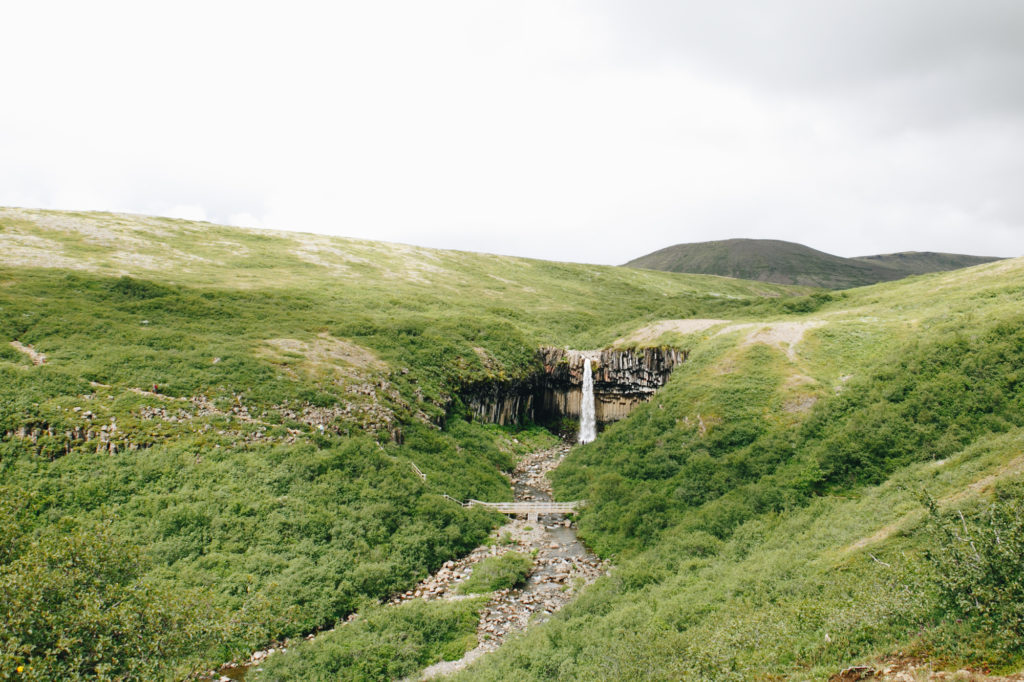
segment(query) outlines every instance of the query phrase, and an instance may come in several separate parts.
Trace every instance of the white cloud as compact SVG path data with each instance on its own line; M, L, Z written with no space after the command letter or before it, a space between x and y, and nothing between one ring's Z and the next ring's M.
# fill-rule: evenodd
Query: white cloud
M204 207L197 205L186 205L176 204L162 214L168 217L194 221L209 221L209 215Z
M0 116L0 204L112 209L558 259L617 263L676 242L744 236L789 239L844 255L911 249L1016 255L1024 252L1024 204L1019 191L1024 170L1024 132L1017 76L1024 46L1014 5L909 2L894 12L890 3L789 0L766 11L761 3L736 0L724 3L445 2L295 3L284 6L229 2L129 3L24 2L0 11L8 32L0 46L4 85Z

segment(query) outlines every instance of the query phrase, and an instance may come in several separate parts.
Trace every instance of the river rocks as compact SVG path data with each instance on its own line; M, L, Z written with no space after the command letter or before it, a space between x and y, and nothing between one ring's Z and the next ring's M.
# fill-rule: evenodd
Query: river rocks
M522 588L500 590L493 593L481 611L477 627L478 646L460 660L442 662L423 671L421 680L455 672L485 653L499 647L510 634L521 631L533 623L544 621L574 598L580 589L607 573L610 566L590 552L579 541L562 515L547 515L547 527L520 519L513 520L492 533L490 541L461 558L444 562L436 572L410 589L392 596L386 603L396 605L412 600L462 599L457 587L472 575L475 564L488 557L515 551L533 554L535 565ZM570 448L566 444L548 450L528 455L517 466L511 480L516 501L534 500L551 501L551 487L546 474L560 463ZM287 650L287 642L255 653L241 667L257 665L275 652ZM358 614L351 614L338 628L356 619ZM308 634L305 639L314 639L317 634ZM228 663L222 670L237 665Z
M522 589L496 591L481 612L477 630L479 646L460 660L440 663L425 670L420 679L426 679L455 672L485 653L498 648L509 635L527 628L531 623L544 621L570 601L585 586L607 572L608 565L590 552L578 541L561 515L551 515L553 522L546 527L536 527L522 520L514 520L495 533L494 537L510 537L521 551L528 550L535 554L533 570ZM545 474L558 465L568 451L569 446L560 446L550 450L531 454L521 461L513 474L513 487L517 501L534 500L551 501L551 486ZM552 533L558 533L557 541Z
M447 561L436 573L422 581L413 589L398 594L389 599L388 603L395 604L414 599L456 598L458 586L472 574L473 565L485 558L506 553L513 550L523 550L522 537L517 537L511 544L484 546L476 548L468 555L456 561ZM498 539L504 534L512 535L513 523L501 528L493 535Z

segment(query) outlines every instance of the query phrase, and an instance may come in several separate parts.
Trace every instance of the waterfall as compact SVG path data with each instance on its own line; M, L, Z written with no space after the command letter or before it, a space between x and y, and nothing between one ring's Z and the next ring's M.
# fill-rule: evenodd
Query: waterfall
M580 424L578 440L581 443L588 443L596 440L596 427L595 404L593 389L593 379L590 359L586 358L584 362L583 384L580 407Z

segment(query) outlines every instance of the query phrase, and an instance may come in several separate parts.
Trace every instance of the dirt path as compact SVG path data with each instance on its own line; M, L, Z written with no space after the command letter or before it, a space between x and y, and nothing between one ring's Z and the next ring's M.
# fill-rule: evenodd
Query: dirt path
M930 662L919 658L903 656L889 656L874 665L863 665L853 666L831 676L828 682L855 682L863 680L877 680L881 682L936 682L940 681L957 682L1024 682L1024 673L1018 673L1005 676L990 676L983 672L964 668L956 671L936 671Z
M23 353L29 357L34 366L41 366L46 364L46 355L37 351L31 346L15 340L10 342L10 346L16 350Z

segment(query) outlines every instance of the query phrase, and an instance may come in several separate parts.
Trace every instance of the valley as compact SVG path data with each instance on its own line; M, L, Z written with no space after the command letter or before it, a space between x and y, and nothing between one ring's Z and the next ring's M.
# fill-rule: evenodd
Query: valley
M529 626L541 623L564 606L585 587L607 572L608 566L585 547L576 536L572 522L562 514L542 514L537 518L512 518L489 535L487 542L457 560L445 562L439 570L408 590L393 596L384 607L396 607L414 601L455 601L472 598L475 593L462 588L482 561L512 553L530 557L530 567L523 575L521 584L496 590L481 604L476 632L476 645L456 660L435 663L409 679L433 679L457 672L482 656L497 649L508 636L522 632ZM331 646L323 640L355 620L351 619L319 635L311 634L296 643L287 642L256 652L244 663L229 663L202 679L251 680L345 675L344 669L327 670L316 667L317 648ZM547 474L555 469L571 449L567 444L528 454L516 466L510 478L515 501L526 504L550 501L552 493Z
M457 680L667 680L826 679L853 669L887 675L1007 677L1024 667L1024 559L1024 259L1011 259L840 291L656 271L532 260L116 214L0 208L0 679L196 679L230 661L255 663L245 679L416 679L426 670ZM532 500L587 501L571 518L515 519L465 500L506 503ZM598 428L594 441L567 447L577 432L586 361L591 362Z

